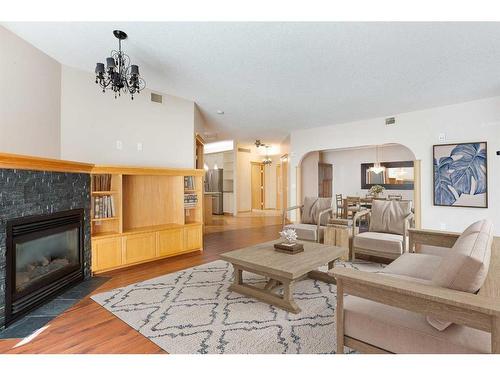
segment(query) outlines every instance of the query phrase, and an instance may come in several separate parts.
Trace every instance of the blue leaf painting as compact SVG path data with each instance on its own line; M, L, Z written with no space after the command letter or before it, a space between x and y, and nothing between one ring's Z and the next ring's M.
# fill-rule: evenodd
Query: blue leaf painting
M454 188L461 196L462 193L469 194L480 194L485 193L487 189L486 176L486 157L487 157L485 148L481 148L481 143L459 144L452 151L450 156L454 159L449 167L451 171L450 177ZM476 182L474 190L472 184L472 178Z
M434 157L434 179L435 183L434 188L434 204L439 205L444 205L448 206L453 204L457 200L450 188L452 184L450 173L450 167L454 160L450 157L443 157L438 160Z

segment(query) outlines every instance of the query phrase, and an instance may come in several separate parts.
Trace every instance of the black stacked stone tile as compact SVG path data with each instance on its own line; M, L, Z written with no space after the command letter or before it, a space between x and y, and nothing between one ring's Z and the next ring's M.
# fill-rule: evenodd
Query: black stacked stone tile
M0 331L3 327L5 315L5 286L6 264L6 225L8 221L15 218L36 215L49 214L76 208L83 208L85 217L84 228L84 268L85 278L89 278L91 269L90 198L90 175L85 173L74 173L9 169L0 169Z

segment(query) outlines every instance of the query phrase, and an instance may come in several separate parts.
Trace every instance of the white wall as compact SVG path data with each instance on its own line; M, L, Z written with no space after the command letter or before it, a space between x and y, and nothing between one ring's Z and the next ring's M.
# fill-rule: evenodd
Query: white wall
M370 147L368 148L360 148L345 150L336 150L321 152L321 161L327 163L333 164L333 197L336 194L341 194L345 196L363 196L368 193L368 189L361 189L361 163L371 163L376 161L376 147ZM414 160L414 154L407 148L400 145L385 145L378 148L379 161L383 162L396 161L407 161ZM386 190L385 195L390 194L401 194L403 198L413 200L413 190Z
M384 117L348 123L295 131L291 133L291 173L290 198L293 205L296 201L296 167L304 155L311 151L390 143L397 143L407 146L415 155L416 159L422 161L422 223L424 228L442 229L441 223L449 230L462 230L474 220L489 218L494 221L496 235L500 235L500 195L499 191L500 181L500 157L495 155L495 151L500 149L500 96L465 103L400 114L396 116L396 126L385 126ZM433 206L432 145L439 143L438 138L440 133L446 134L446 143L484 141L488 141L488 173L489 209L471 208L445 207Z
M318 197L318 163L320 160L320 154L318 151L314 151L305 156L301 164L302 181L301 186L302 193L301 196L303 201L304 197Z
M60 158L60 108L61 86L61 65L56 61L6 29L0 26L0 152L4 152L56 158Z
M194 164L194 102L163 94L163 103L150 102L150 91L145 90L131 101L129 95L123 95L116 100L111 92L102 93L97 85L93 74L69 67L62 66L61 120L61 155L62 159L77 160L99 164L118 164L192 168ZM123 149L119 151L116 147L116 140L122 141ZM143 151L137 151L139 141L143 146Z

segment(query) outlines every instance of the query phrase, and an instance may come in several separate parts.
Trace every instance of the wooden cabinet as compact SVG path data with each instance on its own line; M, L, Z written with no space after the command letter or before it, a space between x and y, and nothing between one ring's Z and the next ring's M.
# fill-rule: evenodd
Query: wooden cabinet
M184 248L186 251L190 250L201 249L203 244L202 227L203 226L199 225L194 226L184 227Z
M182 252L184 249L184 233L183 228L179 228L175 229L172 229L160 231L157 232L157 255L161 257Z
M156 240L155 233L146 233L142 234L131 235L124 237L124 263L129 264L143 261L155 258L156 256Z
M92 213L101 206L101 201L114 207L114 213L110 213L107 209L101 217L101 209L97 214L97 218L92 215L91 228L93 247L92 271L98 273L190 252L202 250L203 238L202 226L203 222L203 182L204 170L198 169L145 168L110 166L93 166L92 171Z
M112 238L93 240L92 243L92 270L97 271L109 269L118 267L123 264L122 257L122 243L121 238Z

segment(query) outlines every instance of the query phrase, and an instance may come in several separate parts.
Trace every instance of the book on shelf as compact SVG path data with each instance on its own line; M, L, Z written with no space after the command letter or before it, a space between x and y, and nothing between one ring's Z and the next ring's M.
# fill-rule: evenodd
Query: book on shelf
M185 176L184 179L184 189L187 190L195 190L195 181L194 176Z
M100 174L96 175L92 175L92 191L110 191L111 189L111 174Z
M109 195L102 196L98 196L92 197L93 214L93 218L96 219L112 218L115 217L115 211L114 200L113 196Z
M194 208L196 207L198 202L198 198L197 194L184 194L184 207L187 208Z

